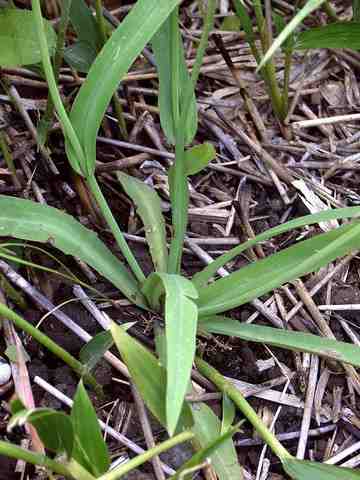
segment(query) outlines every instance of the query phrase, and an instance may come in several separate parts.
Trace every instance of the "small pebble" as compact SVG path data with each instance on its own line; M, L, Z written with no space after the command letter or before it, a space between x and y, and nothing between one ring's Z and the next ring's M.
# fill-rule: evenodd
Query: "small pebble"
M6 384L10 379L12 374L11 373L11 368L9 364L2 358L0 356L0 386Z

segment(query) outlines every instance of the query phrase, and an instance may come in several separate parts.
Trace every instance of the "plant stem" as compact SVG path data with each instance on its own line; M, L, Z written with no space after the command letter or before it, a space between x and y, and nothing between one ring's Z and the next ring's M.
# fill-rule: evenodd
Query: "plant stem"
M66 33L70 16L70 11L72 0L64 0L62 3L62 13L58 29L56 51L54 59L54 75L56 83L58 83L60 70L63 61L65 41ZM49 91L47 102L46 110L39 124L39 129L41 132L42 144L45 145L48 133L54 113L54 104L51 93Z
M199 358L195 358L195 363L200 372L206 377L234 402L237 407L241 410L244 415L250 422L265 442L280 459L282 461L289 458L292 458L291 454L285 449L275 436L265 425L258 416L256 412L238 390L229 382L215 369L208 364L203 360Z
M285 117L284 118L287 116L289 107L289 96L290 78L292 59L293 52L288 50L285 53L284 77L283 96L283 102L282 100L283 105L282 110Z
M190 86L185 90L183 104L181 107L181 113L176 134L175 160L171 177L170 187L172 210L172 218L174 233L170 248L168 273L179 273L180 271L183 246L187 223L188 215L187 211L189 198L187 179L184 169L183 160L185 149L185 145L184 130L182 126L185 122L190 107L195 86L199 76L202 62L208 43L208 37L213 27L216 5L216 0L209 0L205 17L202 36L197 51L195 62L193 66Z
M119 478L156 456L170 449L179 444L189 440L193 439L194 435L192 432L186 431L165 441L140 455L137 456L129 461L125 464L120 466L109 472L99 477L99 480L115 480Z
M90 175L86 180L87 184L95 199L108 225L111 230L122 253L139 283L142 284L145 280L145 276L127 243L123 234L120 229L102 192L94 175Z
M12 173L13 177L14 184L21 187L21 184L17 176L16 168L14 162L13 158L10 152L7 141L5 132L2 130L0 130L0 149L3 155L6 164L11 173Z
M84 381L93 387L97 393L101 393L98 384L92 375L90 375L82 363L77 360L65 350L47 336L9 308L4 304L0 302L0 316L2 316L13 322L16 326L27 333L56 356L62 360L80 376L84 378Z
M38 35L43 67L45 72L46 78L53 102L65 133L71 144L77 159L76 164L72 165L73 167L78 173L83 174L80 165L86 165L86 161L83 150L75 131L65 109L60 96L51 63L48 48L46 36L44 30L44 25L41 11L40 0L32 0L32 9L34 14Z
M23 460L24 462L44 467L49 470L55 472L60 475L64 476L68 478L73 478L66 466L47 457L47 456L32 452L7 442L0 441L0 454L11 458Z
M117 92L114 92L113 99L115 112L118 122L119 129L125 141L128 137L125 119L123 113L123 109ZM106 30L106 25L103 13L103 9L102 0L95 0L95 6L96 16L97 22L102 44L103 45L106 43L108 38Z

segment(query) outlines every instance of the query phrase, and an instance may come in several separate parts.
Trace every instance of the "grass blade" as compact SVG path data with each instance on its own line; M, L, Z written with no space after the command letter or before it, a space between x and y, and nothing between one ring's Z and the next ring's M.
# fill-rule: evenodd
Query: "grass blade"
M104 440L96 413L82 382L80 381L75 394L73 406L71 412L71 419L74 427L75 439L74 448L72 457L79 463L89 472L97 478L108 470L110 463L110 457Z
M284 283L317 270L332 261L360 247L360 223L346 225L334 230L301 242L259 261L250 264L226 277L219 280L199 291L198 307L200 316L207 316L223 312L248 302L280 286Z
M309 215L298 218L270 229L258 235L254 238L235 247L215 260L209 265L193 277L193 282L197 287L198 289L204 286L209 279L216 274L216 271L230 261L235 257L244 251L260 242L264 241L293 229L309 225L321 223L323 221L356 217L360 214L360 207L349 207L344 209L329 210L316 214Z
M310 334L277 329L271 327L241 323L235 320L229 318L217 316L205 319L202 319L199 325L199 329L209 333L237 337L250 342L262 343L276 347L315 354L329 359L347 363L360 367L360 347L352 344L338 341Z
M181 0L138 0L130 12L108 40L90 69L87 77L76 98L71 111L70 118L85 153L86 159L86 170L89 174L94 171L96 155L96 136L109 102L119 83L137 57L175 7L179 4Z
M193 415L195 423L193 428L196 438L204 449L220 438L221 425L220 421L213 411L206 404L202 403L193 407ZM222 444L218 445L215 451L209 455L213 466L218 476L219 480L231 480L243 478L240 466L239 465L236 451L231 438L227 438Z
M150 411L165 428L166 426L166 371L155 356L140 343L124 331L124 329L112 322L110 329L117 347L130 372L131 377ZM190 410L186 403L184 405L181 419L179 423L183 426L189 427L193 424Z
M184 126L185 145L191 143L195 135L197 128L197 110L194 89L187 69L178 21L175 25L174 32L172 30L172 19L170 16L163 24L154 36L152 40L152 46L156 61L159 78L159 99L160 117L161 125L169 143L175 144L176 132L178 127L175 123L175 115L173 103L168 100L172 97L173 89L179 89L179 106L176 108L180 111L185 89L192 88L193 92L191 105ZM177 60L179 72L179 85L174 85L174 80L170 66L172 61L171 40L171 35L177 35L179 48L177 54Z
M308 0L304 6L295 16L288 24L280 34L274 41L262 59L257 69L258 70L262 69L263 67L287 39L291 35L307 16L322 5L326 0Z
M296 459L294 458L288 458L283 463L283 468L289 476L295 480L339 480L337 479L346 480L360 480L360 472L353 469L324 464Z
M333 23L319 27L309 29L297 36L295 48L299 50L324 48L329 48L338 49L347 48L355 50L360 50L360 23L352 22L340 22L338 23Z
M145 306L144 300L133 276L99 239L96 234L83 226L69 215L49 206L37 204L31 201L0 195L0 235L13 237L18 239L34 241L44 243L49 243L66 254L78 257L93 268L110 281L130 300L140 305Z
M118 172L117 175L122 187L135 204L137 208L137 212L143 222L147 241L156 271L161 272L166 272L168 255L166 237L165 221L162 212L161 203L160 199L155 190L141 181L122 172Z
M150 299L152 305L159 304L161 295L165 292L166 372L167 383L166 388L166 415L168 432L172 435L176 428L182 409L190 378L192 365L196 349L197 307L193 300L198 296L196 289L190 281L178 275L153 273L146 281L143 288L143 293Z

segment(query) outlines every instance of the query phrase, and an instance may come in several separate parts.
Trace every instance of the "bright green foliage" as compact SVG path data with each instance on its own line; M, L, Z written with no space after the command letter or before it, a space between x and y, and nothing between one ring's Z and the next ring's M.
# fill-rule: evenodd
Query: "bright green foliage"
M131 377L150 411L164 427L167 425L166 408L166 383L167 381L166 370L159 362L153 354L134 339L121 328L112 322L111 330L115 343L120 353L130 372ZM179 423L179 426L188 427L192 425L192 419L190 410L185 402Z
M181 108L184 104L184 97L185 91L189 88L193 89L191 105L186 117L185 124L181 126L184 132L185 144L191 143L197 130L197 110L194 89L186 66L180 31L178 22L172 27L172 19L170 16L162 25L152 39L152 46L156 61L159 78L159 99L160 117L161 125L169 143L176 144L176 131L179 127L177 118L181 113ZM174 63L172 56L172 48L175 35L179 46L177 50L177 57L178 78L173 73L173 69L168 67ZM174 90L178 90L178 105L173 105L172 99Z
M209 436L213 436L213 440L209 442L206 446L193 455L177 472L171 479L174 480L189 480L194 478L194 472L185 475L185 470L190 470L195 467L196 468L208 459L211 459L212 463L218 465L218 460L215 452L224 444L224 449L222 450L226 452L227 457L233 457L233 448L231 438L237 431L237 427L232 427L220 435L213 435L209 434ZM221 471L223 467L216 468ZM238 480L242 480L240 476ZM204 404L201 404L201 409L202 407ZM208 421L208 427L210 426Z
M225 394L224 393L222 400L222 415L221 430L221 434L225 433L230 429L233 424L235 418L236 412L235 406L231 399Z
M23 409L16 412L11 419L8 425L9 432L10 430L17 426L21 427L28 423L35 427L39 436L46 448L56 453L66 453L69 459L71 458L74 444L74 432L73 425L69 416L61 412L46 408L31 409L27 410L23 406Z
M196 335L198 310L193 300L197 298L198 294L193 284L185 278L175 274L153 273L146 281L143 288L143 293L153 307L160 307L163 295L165 294L165 313L166 363L166 416L168 429L171 434L175 431L182 408L190 377L192 365L196 347Z
M353 469L324 464L301 460L299 460L295 459L286 459L283 463L283 468L289 476L295 480L360 480L360 472Z
M275 39L271 46L262 59L258 67L258 71L266 64L276 51L287 39L291 35L307 16L322 5L326 0L308 0L304 6L287 25L281 32L279 36Z
M360 224L341 226L335 230L319 235L311 239L300 242L290 247L259 261L253 263L219 280L199 291L198 307L200 316L208 316L213 314L220 313L248 302L291 280L315 271L332 261L360 247Z
M163 272L167 271L167 261L168 253L167 248L165 223L161 206L161 201L155 190L141 181L122 172L118 172L117 175L120 182L125 191L135 204L137 208L137 212L144 224L146 238L149 245L150 251L156 271Z
M144 304L136 283L131 274L100 240L95 233L86 228L69 215L51 207L26 200L0 195L0 236L10 236L16 238L50 244L66 254L78 257L96 270L110 281L131 300L142 305Z
M106 472L110 465L110 459L106 444L103 438L98 420L95 411L82 382L80 380L74 399L73 406L71 412L71 420L73 425L75 438L74 449L71 456L88 471L97 477Z
M250 342L263 343L269 345L296 351L308 352L323 357L351 364L360 368L360 350L359 346L322 337L306 333L277 329L271 327L241 323L233 319L219 316L214 316L216 317L201 319L198 330L215 334L237 337Z
M202 448L206 448L210 444L218 439L221 434L221 425L219 420L211 408L203 403L193 405L192 410L194 422L193 430L196 435L197 440L200 444ZM241 469L239 465L236 451L231 438L227 438L210 456L211 462L220 480L231 480L243 478Z
M356 50L360 50L360 23L350 22L341 22L337 23L333 23L319 27L313 28L300 33L297 37L295 45L295 48L299 50L304 50L313 48L323 48L342 49L344 48Z
M203 144L197 145L186 151L184 155L185 173L187 175L193 175L200 172L202 170L207 167L210 162L216 158L216 153L215 149L213 145L209 143L205 143Z
M84 152L85 164L81 166L84 175L88 176L94 174L96 155L96 139L97 133L112 96L118 87L119 82L148 42L179 2L179 0L139 0L112 35L103 48L100 54L92 65L85 82L80 89L71 110L70 119ZM67 151L70 157L75 155L72 144L67 141Z
M360 207L347 207L349 208L336 209L334 210L330 209L317 214L308 215L301 217L295 219L270 229L235 247L219 257L201 271L193 276L193 282L199 288L204 286L207 282L216 272L220 268L230 261L238 255L260 242L268 240L273 237L294 229L335 219L353 218L360 215Z
M41 61L41 55L37 33L33 15L31 11L10 8L0 9L0 66L7 67L13 67L25 65L35 64ZM56 34L50 22L44 20L45 28L45 33L47 40L50 55L54 54L56 43Z

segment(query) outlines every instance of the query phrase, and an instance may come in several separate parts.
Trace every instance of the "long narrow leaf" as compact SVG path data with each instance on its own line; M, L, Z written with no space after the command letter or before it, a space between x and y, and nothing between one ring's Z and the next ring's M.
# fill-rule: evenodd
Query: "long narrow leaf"
M112 322L110 329L117 347L130 372L132 380L135 384L148 408L165 428L167 423L166 414L166 370L159 362L155 356L140 343L124 331L124 329ZM193 423L191 413L186 402L183 407L181 418L179 424L183 428L191 427Z
M286 472L292 479L297 480L360 480L360 472L353 469L318 463L290 458L292 459L286 459L283 463L283 467Z
M348 253L352 250L360 248L360 225L358 224L346 225L337 229L317 236L311 239L303 241L267 258L253 263L228 276L217 281L200 291L198 303L200 316L207 316L225 311L248 302L280 286L286 282L317 270L335 259Z
M195 423L194 424L193 431L202 448L206 448L213 442L221 436L221 425L220 421L213 411L206 404L202 403L201 404L193 406L192 410ZM228 437L210 456L211 462L218 476L219 480L232 480L237 479L241 480L243 478L241 469L239 465L235 448L232 439Z
M257 70L260 70L269 60L287 39L291 35L307 16L311 14L315 10L321 6L326 0L308 0L305 5L288 24L280 34L274 41L264 56L259 65Z
M356 50L360 49L360 23L356 22L341 22L337 23L333 23L319 27L309 29L297 36L295 47L298 50L326 48L341 49L346 48Z
M132 301L140 305L146 305L133 276L99 239L96 234L86 228L69 215L46 205L41 205L31 201L0 195L0 236L9 236L19 239L51 244L66 254L78 257L93 268L110 281L125 295Z
M310 334L290 331L278 329L271 327L241 323L235 320L229 318L218 316L202 319L199 325L199 329L209 333L217 334L240 338L247 341L266 344L295 351L307 352L331 359L351 364L360 368L360 347L352 344L338 341Z
M340 219L356 217L360 215L360 207L349 207L345 208L325 211L318 214L314 214L301 217L270 229L258 235L254 238L235 247L226 253L220 256L204 269L198 273L193 278L193 282L197 287L198 289L206 284L206 283L216 272L220 268L244 251L260 242L264 241L293 229L309 225L321 223L321 222L336 219Z
M193 300L198 296L196 289L190 281L183 277L177 275L160 273L153 273L146 281L143 288L144 293L153 304L158 302L159 294L165 291L166 355L166 417L168 430L172 435L175 431L182 409L190 378L192 365L196 349L197 307ZM158 297L154 300L154 293Z
M156 61L159 78L159 102L161 126L165 133L169 143L175 144L176 131L179 127L175 123L175 116L172 103L169 99L172 98L172 92L175 88L179 89L179 111L183 102L184 91L188 88L192 88L193 92L191 105L187 115L185 124L181 126L184 130L185 140L186 144L191 143L195 135L197 128L197 112L195 96L193 86L186 65L184 51L182 44L178 22L176 32L172 32L171 25L171 18L169 17L154 36L152 40L152 46ZM179 39L178 64L180 81L179 85L174 85L174 78L170 67L171 63L171 34L177 35Z
M122 172L118 172L117 176L121 184L125 191L133 201L137 208L137 212L141 218L144 224L146 238L150 248L150 252L153 260L156 271L165 272L167 268L167 261L168 253L167 248L165 222L162 212L160 199L155 190L150 187L143 182Z
M70 117L81 144L86 154L87 160L86 171L90 174L94 172L96 155L96 136L109 102L119 83L141 51L175 7L179 4L181 0L138 0L124 20L114 32L101 51L91 68L88 75L75 100ZM68 145L69 150L73 147Z

